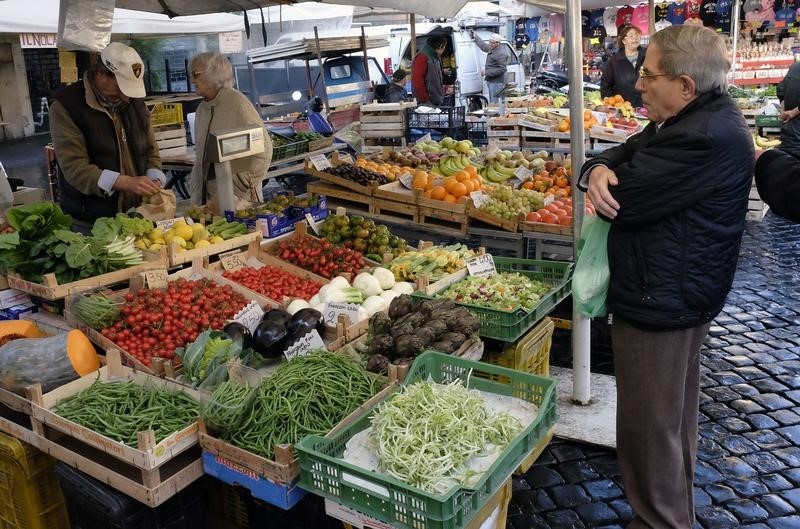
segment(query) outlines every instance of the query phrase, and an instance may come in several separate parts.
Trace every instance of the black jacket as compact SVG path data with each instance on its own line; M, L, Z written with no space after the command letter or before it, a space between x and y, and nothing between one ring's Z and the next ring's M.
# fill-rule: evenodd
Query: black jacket
M781 150L774 149L764 152L759 158L755 167L755 179L760 197L775 213L800 224L800 160Z
M634 107L640 107L642 104L641 96L634 88L639 76L638 69L644 62L646 51L644 47L640 46L635 69L626 56L624 48L620 50L610 58L606 64L601 78L600 89L602 97L609 97L618 94L624 97L626 101L630 101Z
M408 95L405 88L400 86L393 82L387 87L382 102L386 103L390 103L403 102L408 100Z
M624 144L605 151L584 164L581 175L600 163L614 170L620 183L609 190L621 206L609 232L608 245L610 276L607 304L609 311L644 329L680 329L693 327L709 321L721 310L734 277L753 175L754 151L752 137L741 113L729 96L708 93L700 96L674 117L666 120L659 131L653 122Z

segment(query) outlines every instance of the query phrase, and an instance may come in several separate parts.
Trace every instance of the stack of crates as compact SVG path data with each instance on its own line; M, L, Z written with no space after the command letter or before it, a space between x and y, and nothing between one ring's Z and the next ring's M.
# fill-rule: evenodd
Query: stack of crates
M554 324L551 318L546 317L517 341L513 343L506 343L493 340L486 340L483 361L523 372L548 377L549 373L549 360L554 328ZM491 375L493 379L504 383L508 383L507 377Z
M58 481L53 471L55 460L35 448L12 437L0 433L0 527L10 529L69 529L70 525L63 495Z
M165 103L157 102L151 111L151 122L153 126L160 156L166 157L183 154L187 153L187 136L184 121L182 104L178 103Z

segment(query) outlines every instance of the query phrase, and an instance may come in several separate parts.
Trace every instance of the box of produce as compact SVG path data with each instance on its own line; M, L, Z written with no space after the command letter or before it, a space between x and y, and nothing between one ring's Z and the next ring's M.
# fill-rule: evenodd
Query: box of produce
M469 249L466 245L459 243L446 246L434 246L429 243L421 243L419 248L415 251L405 252L386 265L398 281L409 281L414 282L423 275L428 277L430 282L434 282L465 267L467 259L479 255L476 251Z
M273 162L278 160L291 158L308 152L309 143L306 139L288 138L270 131L269 134L273 146L272 157Z
M114 292L81 291L68 298L65 313L68 322L86 333L93 342L106 350L112 348L120 350L127 365L149 374L161 374L161 366L157 362L168 360L176 362L176 350L192 342L206 329L222 330L226 322L254 300L262 309L277 306L274 302L203 268L199 259L191 267L168 275L164 270L154 272L147 277L138 276L132 279L130 289Z
M326 137L318 133L309 131L298 131L296 137L301 140L306 140L308 143L308 152L311 152L329 147L333 144L334 138L333 136Z
M348 427L328 437L308 435L294 446L300 461L300 483L303 488L398 528L412 529L419 527L452 529L463 528L497 491L556 421L554 380L438 353L427 351L416 359L401 389L394 392L373 408L365 411ZM510 377L506 384L488 379L493 375ZM441 416L451 417L446 428L441 428Z
M305 169L306 174L327 182L359 192L365 196L372 196L376 187L390 182L385 176L355 164L342 161L335 152L327 163L321 163L311 158L306 162Z
M32 418L34 431L38 434L36 444L39 449L73 466L153 507L158 505L187 486L203 473L197 448L199 427L196 421L201 395L195 391L123 366L115 349L107 351L108 365L96 372L62 386L44 395L34 390L32 394Z
M103 286L126 282L134 275L142 271L161 267L165 264L161 255L147 255L134 245L134 237L113 230L93 229L91 237L70 230L71 217L63 213L57 204L42 202L11 208L6 213L12 231L0 234L0 271L7 273L9 286L47 300L63 300L74 288Z
M395 365L400 371L400 378L404 377L416 356L424 350L432 350L472 360L480 360L483 352L483 344L479 337L480 320L465 308L457 306L452 300L431 300L421 304L414 304L409 294L403 294L393 299L387 312L378 312L370 317L366 333L348 345L354 352L365 359L367 371L378 373L387 373L390 365Z
M406 240L391 233L390 229L386 226L375 222L360 215L347 215L345 208L337 208L335 215L331 215L315 227L317 235L336 245L351 248L361 253L368 259L377 263L384 262L386 258L390 260L409 250Z
M281 365L256 388L255 396L236 416L238 421L226 421L227 427L203 429L200 434L200 444L204 452L204 459L227 467L227 472L218 472L218 465L206 465L206 470L225 482L245 486L257 498L271 502L277 486L288 492L296 481L299 474L298 462L291 446L307 434L330 435L343 429L349 424L353 415L372 406L391 391L392 384L381 390L385 382L365 372L355 360L349 356L325 351L317 351L305 356L297 357ZM233 382L219 387L211 399L221 406L226 402L238 402L247 389ZM200 415L208 422L214 423L207 407Z
M553 261L541 261L500 257L493 257L495 273L488 275L470 275L466 268L435 283L425 286L424 281L412 296L418 300L448 298L466 307L481 320L480 336L508 342L515 341L546 315L569 294L571 276L573 267L572 263Z

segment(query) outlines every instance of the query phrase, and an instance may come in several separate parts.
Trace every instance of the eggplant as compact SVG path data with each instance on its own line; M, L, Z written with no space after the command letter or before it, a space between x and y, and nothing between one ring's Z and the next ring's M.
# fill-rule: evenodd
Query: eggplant
M284 326L286 326L292 317L288 312L282 309L272 309L266 313L262 319L263 323L269 321L279 323Z
M284 350L288 350L290 348L300 339L310 332L310 329L298 328L293 332L289 333L286 338L284 345Z
M256 328L252 337L252 346L256 352L265 358L275 358L280 356L284 352L286 344L286 340L288 333L287 327L275 321L262 321Z
M237 342L241 345L242 349L246 349L251 347L252 335L249 330L239 322L233 321L227 324L223 329L223 331L232 341Z
M299 331L303 331L301 336L309 332L313 329L316 329L321 332L324 327L324 319L323 315L320 311L310 308L306 308L298 311L292 316L287 326L289 333L293 334Z

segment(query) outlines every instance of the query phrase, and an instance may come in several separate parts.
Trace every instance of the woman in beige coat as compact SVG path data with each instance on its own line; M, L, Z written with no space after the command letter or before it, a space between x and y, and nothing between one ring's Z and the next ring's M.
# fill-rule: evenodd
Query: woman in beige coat
M206 52L193 57L190 63L191 78L196 87L196 92L204 98L198 107L196 112L194 137L196 153L195 163L190 177L189 190L193 204L204 204L215 194L208 184L214 173L214 166L206 152L209 133L248 125L263 126L260 115L249 100L240 92L233 88L233 70L229 61L223 54ZM255 203L263 202L262 184L272 157L272 143L265 133L265 152L245 158L237 159L230 162L233 175L234 194L237 199Z

